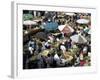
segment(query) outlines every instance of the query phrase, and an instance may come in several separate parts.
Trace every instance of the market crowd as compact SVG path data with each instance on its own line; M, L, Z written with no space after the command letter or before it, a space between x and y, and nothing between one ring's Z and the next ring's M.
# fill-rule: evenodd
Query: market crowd
M66 67L70 67L75 66L73 67L82 66L90 66L91 64L91 32L90 34L91 26L91 14L87 13L72 13L54 12L42 12L40 11L36 16L31 13L27 13L32 15L32 20L31 18L30 21L34 21L34 23L30 22L29 21L29 20L24 20L29 22L24 22L23 25L23 69L29 69L46 68L51 68Z

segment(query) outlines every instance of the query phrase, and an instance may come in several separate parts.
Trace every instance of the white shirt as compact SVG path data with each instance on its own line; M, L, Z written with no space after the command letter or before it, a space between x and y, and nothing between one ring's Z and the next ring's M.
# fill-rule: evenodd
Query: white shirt
M61 45L60 48L62 51L66 51L66 49L64 45Z
M33 49L34 48L30 47L28 48L31 54L33 54Z

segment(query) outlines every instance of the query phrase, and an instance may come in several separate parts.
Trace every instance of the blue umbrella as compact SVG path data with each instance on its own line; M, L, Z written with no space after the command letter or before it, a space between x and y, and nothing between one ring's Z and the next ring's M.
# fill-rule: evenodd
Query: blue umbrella
M57 30L58 26L58 23L54 22L47 22L44 28L45 28L45 30L50 31L54 30L53 31Z

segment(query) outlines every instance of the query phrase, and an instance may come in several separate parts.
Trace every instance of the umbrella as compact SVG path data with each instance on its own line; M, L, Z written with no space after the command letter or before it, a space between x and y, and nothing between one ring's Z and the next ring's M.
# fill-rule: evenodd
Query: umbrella
M76 35L71 36L71 40L76 43L86 43L87 42L86 38L79 34L74 34Z
M70 33L74 32L74 30L71 26L65 25L62 25L58 26L58 28L61 32L66 33Z
M38 34L37 32L35 36L40 39L43 40L47 40L47 36L46 33L42 32L38 32Z
M65 13L66 15L73 16L76 14L74 13Z
M23 14L23 20L32 20L33 19L33 15L31 14Z
M78 19L76 22L80 24L88 24L89 22L89 20L85 19Z
M36 25L37 23L37 22L29 20L27 20L22 23L25 25Z
M54 30L53 31L56 30L57 30L58 26L58 23L54 22L48 22L46 23L44 29L45 27L45 30L50 31Z
M58 29L61 31L64 29L65 25L62 25L58 26Z

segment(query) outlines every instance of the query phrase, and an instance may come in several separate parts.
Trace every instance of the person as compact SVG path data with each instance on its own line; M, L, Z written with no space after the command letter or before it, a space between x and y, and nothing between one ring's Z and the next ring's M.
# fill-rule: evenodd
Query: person
M31 54L35 52L34 51L36 50L36 40L33 40L31 39L28 44L29 50Z
M64 64L61 57L61 54L55 54L54 58L56 62L57 67L64 67L65 66L65 62Z
M34 45L34 41L32 39L28 42L28 46L31 46L29 45L33 46Z
M54 37L55 36L52 35L48 36L48 37L51 43L53 43L54 39Z
M53 58L49 53L47 56L47 67L50 68L52 66L53 62Z
M39 54L42 50L42 43L38 43L37 46L38 44L38 50L37 48Z
M75 55L75 61L74 66L78 66L80 63L80 59L78 55Z
M45 47L48 49L50 49L51 45L50 44L50 40L49 40L45 43Z
M38 59L37 64L38 68L43 68L44 66L44 64L42 56L39 54L37 57L37 61Z
M74 30L72 33L72 35L78 34L77 33L77 29L75 27Z
M63 42L60 46L60 48L63 52L64 54L66 52L66 48Z
M28 51L29 49L31 56L33 53L34 48L33 50L31 43L29 47L28 46Z
M57 61L59 58L58 54L55 54L54 56L54 60Z
M43 41L42 44L42 50L43 50L47 49L45 47L45 41Z
M88 56L88 47L86 46L83 47L83 52L84 56Z
M61 21L59 19L58 21L58 25L61 25Z
M85 60L85 62L84 66L89 66L90 64L89 60Z
M23 69L28 69L28 65L29 59L31 56L29 51L27 50L26 50L23 55Z
M68 49L68 41L66 40L64 45L65 45L67 51Z
M80 60L80 66L84 66L85 63L84 58L84 57L82 50L79 56Z
M70 49L72 47L71 42L72 42L71 39L68 39L68 49Z

